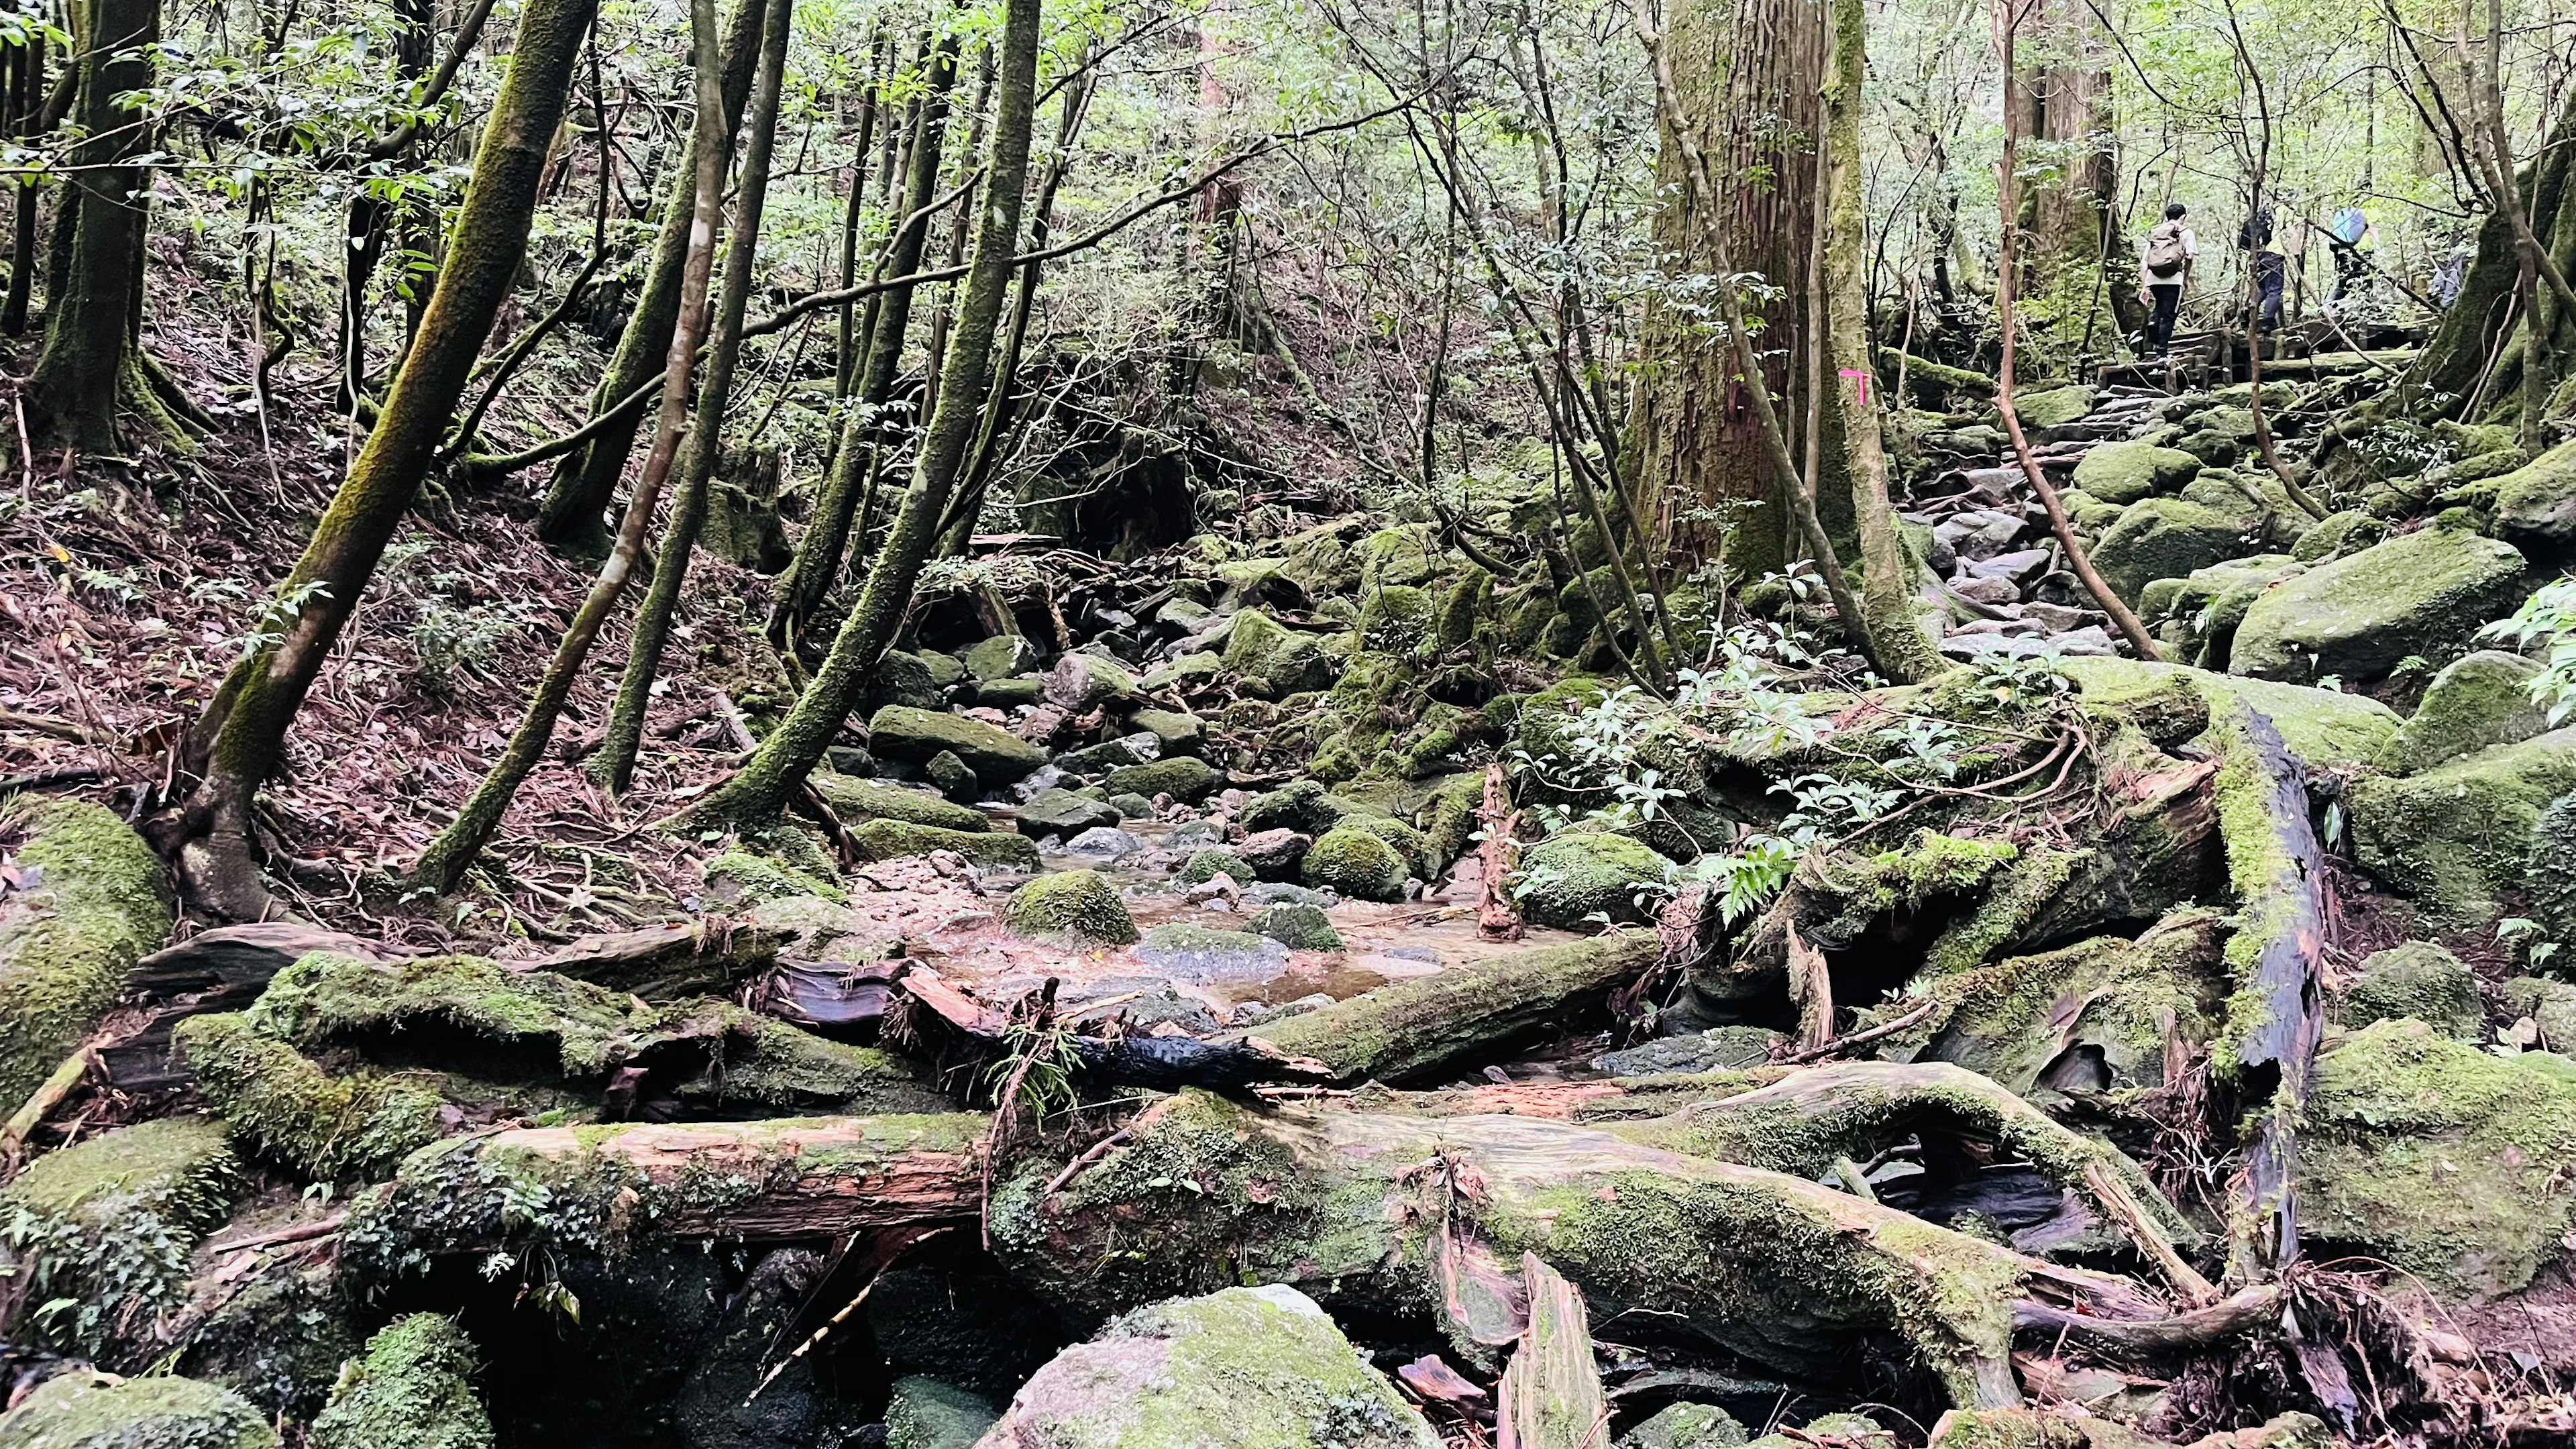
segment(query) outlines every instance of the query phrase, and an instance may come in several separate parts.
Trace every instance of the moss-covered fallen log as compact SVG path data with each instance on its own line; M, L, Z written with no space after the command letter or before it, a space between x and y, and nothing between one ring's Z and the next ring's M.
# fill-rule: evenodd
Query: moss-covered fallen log
M1552 1026L1566 1024L1617 987L1640 976L1661 958L1661 943L1653 932L1621 932L1560 946L1521 951L1378 988L1260 1029L1255 1039L1281 1055L1320 1062L1336 1081L1413 1081L1475 1054L1499 1052Z

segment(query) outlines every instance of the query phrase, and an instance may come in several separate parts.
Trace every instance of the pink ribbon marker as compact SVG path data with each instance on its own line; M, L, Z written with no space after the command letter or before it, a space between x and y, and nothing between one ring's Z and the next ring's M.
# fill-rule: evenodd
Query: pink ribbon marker
M1837 374L1842 377L1854 379L1857 390L1857 400L1860 405L1866 406L1868 402L1868 387L1870 375L1867 369L1840 369Z

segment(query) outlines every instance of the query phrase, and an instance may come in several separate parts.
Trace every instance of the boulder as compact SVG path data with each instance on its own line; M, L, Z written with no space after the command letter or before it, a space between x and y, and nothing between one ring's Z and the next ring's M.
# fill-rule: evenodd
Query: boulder
M2424 1022L2449 1037L2474 1041L2483 1036L2484 1010L2473 973L2457 956L2435 943L2418 941L2378 951L2363 959L2350 973L2335 1009L2336 1021L2358 1029L2386 1019L2409 1018Z
M2139 607L2144 619L2172 649L2172 657L2203 669L2224 670L2240 622L2257 598L2277 584L2306 570L2285 554L2267 554L2229 561L2195 571L2184 579L2161 579L2143 589Z
M913 1375L895 1380L884 1417L886 1449L971 1449L999 1419L990 1401L974 1393L925 1376Z
M1307 885L1330 888L1349 898L1384 902L1402 900L1408 865L1400 853L1377 835L1353 825L1340 825L1326 832L1304 853L1301 874Z
M2092 548L2092 561L2111 588L2134 607L2147 585L2157 579L2185 577L2198 570L2251 552L2244 539L2245 521L2240 512L2223 511L2177 498L2154 497L2130 506Z
M2417 708L2377 760L2381 768L2400 774L2412 773L2495 745L2517 743L2547 731L2549 708L2532 700L2529 683L2543 672L2538 662L2513 654L2484 649L2462 657L2443 667L2427 688Z
M2155 494L2176 492L2199 473L2202 461L2188 453L2143 442L2110 442L2093 447L2079 460L2072 476L2073 486L2107 503L2132 504Z
M1079 714L1134 697L1139 687L1138 679L1117 661L1094 652L1076 651L1062 655L1045 677L1045 699L1072 714Z
M1257 609L1247 609L1235 614L1222 657L1223 666L1272 698L1329 687L1337 670L1314 636L1292 632Z
M945 692L920 656L901 650L888 650L870 676L861 700L862 708L874 710L890 707L903 707L931 711L943 710L947 703Z
M79 801L43 800L11 802L0 810L0 823L24 828L27 837L15 855L19 887L0 901L0 1047L0 1101L12 1112L85 1039L116 1000L134 963L160 946L173 925L175 899L159 857L113 811Z
M2556 797L2541 813L2533 829L2525 861L2524 884L2529 896L2530 912L2551 939L2576 948L2576 792Z
M974 771L953 751L942 750L923 764L923 773L948 801L962 805L970 804L980 796L980 783Z
M1165 1301L1115 1319L1095 1340L1066 1350L1024 1384L978 1449L1159 1449L1182 1444L1267 1449L1442 1449L1440 1437L1311 1300L1287 1285L1228 1288L1205 1297Z
M25 1302L61 1301L65 1309L25 1323L35 1341L122 1363L134 1346L129 1335L178 1310L187 1300L191 1251L201 1238L224 1221L240 1184L240 1166L222 1123L203 1117L170 1117L121 1128L42 1156L0 1193L0 1224L6 1224L11 1261L33 1276L24 1291L41 1295Z
M276 1449L280 1439L257 1409L239 1394L213 1384L171 1375L152 1375L115 1382L107 1376L76 1369L48 1379L0 1421L0 1449Z
M1566 929L1584 929L1597 914L1618 923L1650 920L1667 878L1668 862L1653 850L1628 837L1596 832L1572 832L1552 837L1523 852L1517 885L1524 913L1532 923Z
M954 754L984 782L997 785L1021 779L1047 762L1043 749L992 725L939 710L890 706L877 710L869 722L871 752L880 757L922 764L943 750Z
M1033 676L979 682L974 688L974 702L983 706L1004 710L1039 704L1044 698L1044 681Z
M2291 548L2291 556L2300 563L2312 565L2377 543L2385 532L2384 525L2364 510L2349 510L2331 514L2308 529Z
M980 867L1035 871L1040 864L1035 842L1025 835L989 830L969 832L879 818L864 823L851 832L859 848L872 860L886 860L943 850L955 852Z
M1085 775L1098 774L1123 767L1151 762L1161 758L1163 751L1159 736L1140 730L1135 732L1064 753L1052 762L1060 770Z
M2036 431L2062 426L2079 420L2092 411L2097 396L2092 388L2078 384L2020 393L2014 399L2017 417L2026 431Z
M1249 883L1256 878L1252 867L1232 851L1220 848L1209 848L1195 851L1174 875L1174 882L1184 886L1202 884L1220 874L1226 875L1240 885Z
M1194 652L1179 657L1148 672L1140 682L1142 689L1156 692L1177 688L1189 689L1213 683L1226 670L1222 657L1213 652Z
M967 681L969 674L964 664L957 658L947 654L919 650L915 655L928 671L935 684L944 689L959 685Z
M1196 754L1202 748L1205 722L1196 714L1152 708L1140 708L1129 713L1128 722L1133 729L1154 737L1163 755Z
M1177 980L1261 979L1279 975L1287 965L1287 946L1259 934L1215 929L1187 923L1165 923L1146 930L1134 951L1138 959Z
M1696 1032L1658 1038L1636 1046L1602 1054L1592 1059L1593 1069L1615 1076L1638 1076L1733 1071L1766 1063L1776 1047L1785 1052L1789 1038L1779 1032L1748 1024L1734 1024Z
M327 1408L312 1423L307 1441L311 1449L489 1449L494 1442L492 1423L472 1384L479 1362L474 1345L451 1319L430 1312L401 1317L370 1339L362 1356L345 1370Z
M2430 913L2455 924L2480 924L2495 916L2499 897L2523 884L2526 858L2545 807L2576 787L2576 729L2562 729L2516 744L2496 746L2402 778L2363 776L2349 785L2345 801L2360 862L2387 885L2416 897Z
M1136 924L1115 887L1095 871L1075 870L1041 876L1026 883L1013 893L1005 910L1005 922L1012 931L1031 938L1072 946L1128 944L1140 939Z
M2505 981L2499 991L2507 1007L2519 1017L2530 1019L2538 1032L2537 1047L2562 1055L2576 1055L2576 983L2521 975Z
M1311 779L1301 779L1249 801L1237 815L1246 832L1259 833L1283 829L1314 835L1329 829L1355 808L1348 802L1330 794L1322 783Z
M1062 852L1068 855L1090 857L1114 862L1148 849L1142 837L1114 826L1096 826L1080 832L1064 842Z
M981 812L923 791L860 780L836 773L816 772L808 779L837 817L853 826L871 820L883 819L964 832L988 831L990 824Z
M1322 907L1296 902L1280 902L1263 908L1251 918L1250 924L1255 932L1294 950L1338 951L1344 949L1344 942Z
M2493 479L2493 527L2499 537L2534 555L2560 559L2576 548L2576 441L2558 445L2518 468Z
M1692 1402L1674 1402L1643 1421L1617 1441L1617 1449L1736 1449L1750 1437L1744 1426L1721 1408Z
M962 659L966 670L978 683L1011 678L1029 673L1037 667L1041 655L1035 645L1023 636L1003 635L986 639L968 649Z
M1188 755L1112 770L1105 781L1111 792L1132 793L1150 798L1163 795L1193 803L1203 798L1218 784L1218 773L1203 760Z
M1016 808L1014 814L1025 833L1068 835L1096 827L1118 825L1120 816L1116 806L1059 788L1051 788L1041 792Z
M1274 828L1251 833L1234 843L1233 850L1251 869L1254 876L1263 881L1285 882L1298 878L1303 860L1313 842L1313 836L1286 828Z
M2248 612L2238 629L2229 664L2230 673L2307 683L2332 676L2354 686L2376 680L2413 655L2444 664L2468 651L2479 628L2516 607L2526 589L2527 565L2514 548L2463 529L2437 525L2391 539L2313 569L2263 595Z
M1432 635L1435 625L1435 605L1427 590L1409 585L1388 584L1367 593L1361 605L1358 626L1364 648L1393 654L1408 654Z

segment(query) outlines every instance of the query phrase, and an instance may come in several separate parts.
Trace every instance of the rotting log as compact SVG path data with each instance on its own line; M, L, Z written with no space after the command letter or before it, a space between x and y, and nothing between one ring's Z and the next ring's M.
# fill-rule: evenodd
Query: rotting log
M728 993L742 981L775 965L783 937L778 933L750 923L710 915L685 922L657 924L629 931L582 936L532 964L548 971L660 1001L688 995Z
M1526 950L1384 986L1263 1028L1245 1041L1283 1056L1317 1061L1338 1082L1414 1080L1474 1054L1495 1052L1565 1021L1655 965L1663 947L1653 932L1620 932L1555 947Z
M1203 1040L1187 1036L1135 1035L1110 1037L1074 1036L1069 1040L1085 1083L1094 1086L1131 1086L1166 1091L1189 1087L1238 1092L1255 1085L1283 1081L1314 1082L1327 1071L1321 1063L1289 1057L1257 1041ZM901 1042L930 1056L944 1068L995 1063L1011 1053L1004 1034L1011 1023L1009 1013L945 981L934 969L914 968L903 972L897 985L907 1006L897 1034Z
M1498 1442L1501 1449L1594 1449L1604 1437L1609 1411L1595 1363L1586 1306L1581 1292L1535 1255L1525 1252L1522 1262L1529 1325L1498 1386Z
M128 1093L170 1090L185 1086L191 1073L172 1059L172 1033L179 1023L195 1016L242 1010L256 1001L276 974L300 958L320 951L374 962L409 957L410 951L378 941L295 922L275 921L212 928L146 956L126 975L125 1000L144 1009L146 1019L97 1045L98 1068L111 1086Z

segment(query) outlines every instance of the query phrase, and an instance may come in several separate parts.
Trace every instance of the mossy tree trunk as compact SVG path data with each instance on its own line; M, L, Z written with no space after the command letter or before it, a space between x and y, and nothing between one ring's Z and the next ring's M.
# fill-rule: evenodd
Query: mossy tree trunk
M594 419L648 384L665 363L678 317L681 277L687 261L695 192L694 167L674 166L662 201L663 219L643 287L591 404ZM640 412L605 425L588 443L559 458L539 513L538 536L552 546L578 554L601 554L610 542L604 519L625 471L642 420ZM722 91L726 133L737 127L748 95L765 10L759 0L736 0L722 41ZM682 149L683 156L694 156L694 144Z
M2483 391L2482 413L2499 399L2515 397L2522 381L2523 358L2506 344L2526 311L2516 299L2525 265L2517 225L2500 204L2479 228L2474 254L2460 291L2409 374L2410 383L2441 413L2455 416ZM2535 240L2562 275L2576 275L2576 186L2570 186L2571 167L2576 167L2576 100L2570 100L2530 163L2517 172L2514 189L2524 204ZM2561 373L2576 351L2576 309L2545 308L2549 343Z
M978 234L943 372L945 383L923 439L910 486L856 606L841 627L823 663L788 715L735 778L709 796L699 813L709 818L749 821L775 817L790 792L800 786L864 691L908 606L976 433L991 378L995 338L1012 271L1024 204L1034 107L1040 0L1010 0L996 51L996 101Z
M655 572L633 629L627 663L593 774L610 791L623 791L630 782L655 677L690 559L705 521L711 476L723 450L722 426L739 357L746 310L754 280L794 0L771 0L747 122L749 133L737 188L736 217L727 250L708 359L695 406L696 424L690 431L677 463L680 480L662 537Z
M269 906L248 845L254 791L276 764L292 721L425 476L501 303L520 269L545 163L565 108L572 70L594 15L596 0L530 0L519 15L511 66L486 123L441 280L426 310L417 340L369 436L300 559L256 624L266 642L236 665L190 734L184 762L197 780L174 819L164 822L166 843L180 848L184 878L199 901L220 914L256 919Z
M777 586L777 604L768 625L772 640L788 646L828 596L841 572L845 553L854 545L865 549L878 468L879 413L890 397L908 333L914 287L908 283L885 292L870 302L864 360L812 518ZM950 95L956 79L957 42L949 36L932 51L924 93L914 119L896 232L889 243L880 274L899 278L918 271L928 241L930 208L938 183Z
M14 337L23 334L27 326L35 274L39 264L38 208L41 191L34 178L23 178L12 188L14 208L10 271L4 299L0 297L0 332ZM48 45L39 33L11 51L7 64L7 106L11 134L26 142L42 132Z
M665 484L690 427L688 412L692 361L706 331L708 291L732 139L724 122L720 50L713 0L692 0L697 104L691 167L695 182L688 252L681 274L676 323L670 340L654 443L622 516L612 547L556 648L507 747L449 825L425 849L414 866L414 882L444 895L455 888L500 824L517 789L539 761L592 646L631 577ZM712 429L720 420L701 416L696 429ZM784 16L779 16L779 40L784 45ZM783 11L786 0L769 0Z
M2031 61L2016 78L2012 96L2024 106L2023 134L2030 139L2034 177L2024 194L2024 295L2051 297L2061 305L2061 327L2090 331L2089 319L2099 305L2134 293L2135 287L2115 285L2130 278L2106 276L2110 238L2116 230L2117 180L2109 49L2097 19L2084 0L2046 0L2025 39Z

